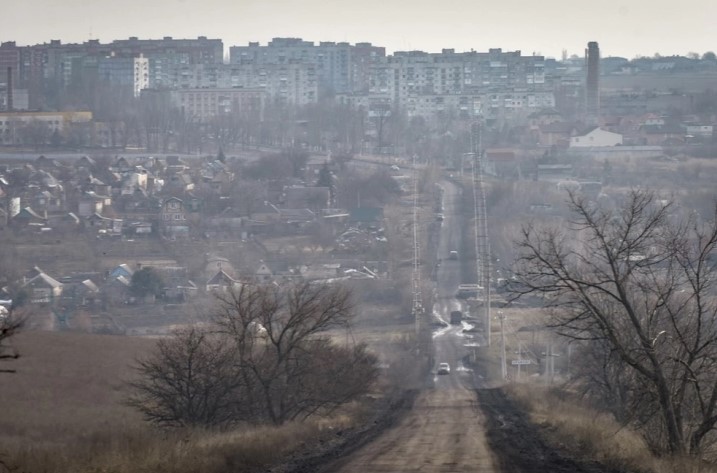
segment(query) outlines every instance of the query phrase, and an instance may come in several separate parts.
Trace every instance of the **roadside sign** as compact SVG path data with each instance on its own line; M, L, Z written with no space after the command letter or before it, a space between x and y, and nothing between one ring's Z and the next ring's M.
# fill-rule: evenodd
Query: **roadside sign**
M531 360L527 360L523 359L524 360L512 360L511 363L513 365L526 365L531 364Z

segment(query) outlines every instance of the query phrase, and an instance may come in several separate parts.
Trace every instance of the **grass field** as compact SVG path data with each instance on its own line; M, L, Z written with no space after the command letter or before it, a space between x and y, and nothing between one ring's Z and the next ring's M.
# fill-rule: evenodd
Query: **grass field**
M150 352L155 341L148 338L28 331L13 338L13 344L20 352L21 358L3 366L17 369L16 373L0 374L0 395L3 405L0 417L0 471L79 473L181 472L216 473L265 471L268 466L299 450L308 450L336 439L336 432L352 426L364 411L357 405L350 405L333 417L275 427L246 427L224 432L193 430L164 431L145 424L136 412L122 404L125 393L123 382L133 376L132 363L135 358Z

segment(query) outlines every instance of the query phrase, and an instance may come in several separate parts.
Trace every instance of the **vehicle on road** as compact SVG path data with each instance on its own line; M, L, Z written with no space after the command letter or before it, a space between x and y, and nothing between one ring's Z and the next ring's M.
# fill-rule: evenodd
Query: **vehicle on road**
M450 324L453 325L460 325L462 321L462 312L457 310L456 311L452 311L450 314Z
M443 221L444 219L444 214L442 213L438 213L436 216L436 220L439 221Z
M450 374L450 365L447 363L440 363L438 369L437 374L442 375L446 375Z
M458 252L455 250L451 250L449 253L449 259L453 260L457 260L458 258Z

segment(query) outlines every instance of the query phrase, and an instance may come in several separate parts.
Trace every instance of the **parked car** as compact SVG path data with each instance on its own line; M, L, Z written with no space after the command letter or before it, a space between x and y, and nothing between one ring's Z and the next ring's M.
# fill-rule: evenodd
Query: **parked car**
M438 369L437 374L442 375L446 375L450 374L450 367L448 363L440 363Z

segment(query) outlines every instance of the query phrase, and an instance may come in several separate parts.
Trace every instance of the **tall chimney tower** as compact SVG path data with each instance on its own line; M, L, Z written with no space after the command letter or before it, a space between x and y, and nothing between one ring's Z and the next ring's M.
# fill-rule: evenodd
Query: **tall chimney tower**
M8 67L7 70L7 111L13 111L13 95L12 72L12 67Z
M597 42L589 42L585 53L586 57L586 87L585 91L586 103L586 114L589 121L598 122L600 115L600 95L599 90L600 68L600 54L599 47Z

